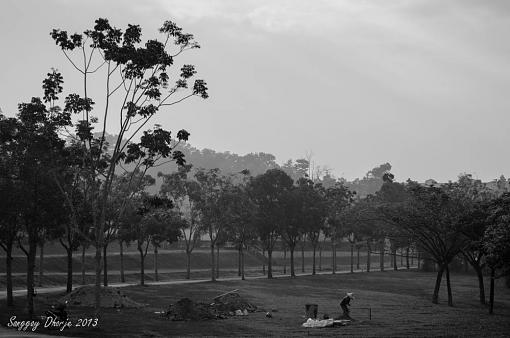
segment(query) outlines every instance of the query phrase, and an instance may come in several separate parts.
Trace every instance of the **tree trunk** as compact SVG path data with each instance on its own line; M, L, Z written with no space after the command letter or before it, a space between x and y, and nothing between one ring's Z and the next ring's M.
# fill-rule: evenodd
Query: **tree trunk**
M382 242L380 246L380 270L381 272L384 271L385 268L384 263L385 256L384 249L384 242Z
M418 252L417 256L417 260L418 270L420 270L421 266L421 261L420 252Z
M320 245L319 248L319 271L322 271L322 245Z
M394 245L390 243L390 268L394 268Z
M290 261L291 277L296 277L295 272L294 252L295 247L290 246L292 247L289 248L290 252Z
M440 266L437 273L436 281L435 285L432 299L432 303L437 304L438 304L438 297L441 281L444 269L444 267L445 266L441 265Z
M367 272L370 272L371 262L371 254L370 245L367 241L367 262L366 260L367 268Z
M350 272L353 273L354 261L354 243L351 243L350 248Z
M400 252L400 265L402 268L403 264L403 249L401 249Z
M12 249L13 245L12 241L8 241L10 242L6 244L6 278L7 300L7 306L12 306L14 305L13 298L13 293L12 272Z
M491 268L490 283L490 296L489 303L489 314L493 314L494 302L494 295L495 289L494 291L495 285L495 269L493 268Z
M360 246L357 246L357 262L356 267L357 265L357 270L360 270Z
M41 287L42 287L43 272L44 266L43 264L44 260L44 241L40 243L40 250L39 265L39 269L38 286Z
M159 281L158 270L158 247L156 246L154 246L154 265L155 281Z
M414 248L411 254L411 266L414 266L414 259L415 251Z
M103 277L103 284L105 287L108 286L108 276L107 257L107 246L106 243L103 247L103 268L104 272Z
M211 281L216 281L215 264L215 250L214 252L215 247L213 242L211 241L210 247L211 259Z
M123 241L119 241L120 255L120 274L121 282L124 283L125 281L124 265L123 248Z
M188 250L190 249L186 249L187 262L186 263L186 279L190 280L191 270L191 251Z
M70 247L66 249L67 253L67 278L66 289L66 293L68 293L72 292L73 276L73 263L72 259L73 253L71 247Z
M268 248L268 279L272 279L273 278L272 269L272 250L269 250Z
M285 275L287 273L286 268L286 262L287 254L287 250L288 249L284 248L284 252L283 263L284 261L283 270L283 274Z
M102 245L99 241L99 243L96 243L95 262L95 314L99 314L100 310L101 292L101 278L102 270L101 257Z
M145 284L144 264L145 256L141 247L139 245L138 250L140 254L140 285L144 286Z
M304 247L304 243L301 247L302 268L301 270L303 270L300 272L304 273L305 271L305 260Z
M332 274L336 274L336 243L333 239L332 242Z
M240 248L241 260L241 279L244 280L245 280L244 262L244 254L243 247L241 244Z
M81 273L82 279L81 284L84 285L85 285L86 282L85 277L86 272L85 263L85 257L86 249L85 245L82 245L81 263Z
M316 244L313 244L313 256L312 271L312 275L316 275Z
M450 278L449 267L447 263L446 265L446 278L447 286L448 302L448 306L454 307L453 306L453 302L451 286Z
M218 244L216 247L216 278L219 278L220 262L220 248Z
M31 238L29 238L29 250L27 258L27 306L30 320L32 319L34 314L34 277L35 263L36 257L37 243Z
M263 267L262 272L263 270L263 275L266 275L266 266L265 264L266 262L265 249L262 250L263 260Z
M393 248L392 253L392 266L395 271L398 270L396 255L397 255L397 251L396 248Z
M241 251L242 249L240 244L238 247L238 275L240 278L241 274Z
M479 266L475 268L475 270L478 278L479 286L479 292L480 302L482 305L486 305L485 296L484 281L482 269Z
M409 247L407 247L406 250L406 269L410 269L409 251ZM447 269L448 271L448 266Z

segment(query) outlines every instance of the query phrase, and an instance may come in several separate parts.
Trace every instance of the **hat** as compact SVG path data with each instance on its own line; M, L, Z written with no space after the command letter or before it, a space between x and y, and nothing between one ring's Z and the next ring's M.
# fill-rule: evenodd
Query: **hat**
M348 292L347 295L349 297L353 299L354 299L354 293L352 293Z

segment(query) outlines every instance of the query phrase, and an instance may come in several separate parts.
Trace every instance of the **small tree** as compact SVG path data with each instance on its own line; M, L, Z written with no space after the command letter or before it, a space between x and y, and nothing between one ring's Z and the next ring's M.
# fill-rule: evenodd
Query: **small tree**
M301 191L294 187L293 187L283 195L282 202L284 206L285 216L283 219L284 221L281 225L279 231L284 242L290 253L290 271L291 277L296 277L295 270L295 265L294 254L296 246L303 235L304 230L303 221L303 203Z
M154 268L155 280L159 281L158 270L158 248L165 242L170 244L180 239L182 234L181 229L186 228L186 222L182 217L178 210L173 209L171 210L161 210L153 214L148 225L148 232L152 234L150 240L154 250Z
M491 199L496 197L493 192L489 191L481 181L473 179L469 174L460 175L457 182L448 186L449 190L449 194L456 197L462 209L462 214L460 218L461 229L461 233L465 240L465 244L461 249L462 255L465 259L473 268L478 278L480 303L485 305L485 289L484 284L483 269L485 265L485 250L483 244L484 233L488 226L489 210Z
M346 234L351 244L351 273L353 270L353 248L355 236L354 227L347 226L350 224L346 218L348 217L346 210L353 201L355 193L351 192L347 187L340 182L336 182L335 184L326 189L325 195L327 208L327 216L324 231L325 235L331 239L332 247L332 273L336 274L336 245Z
M453 306L449 269L449 265L465 244L465 240L461 235L461 224L459 220L462 214L459 201L448 195L446 190L433 187L425 187L410 181L407 186L408 196L403 203L391 211L391 220L410 236L416 243L426 251L439 266L432 301L437 304L439 290L443 273L446 272L446 276L448 296L448 305ZM390 210L387 206L386 211Z
M214 250L217 244L224 237L225 223L225 214L223 211L228 205L228 194L224 193L230 188L231 182L225 177L221 176L218 169L204 170L202 169L197 171L194 175L200 187L200 198L198 201L197 206L200 212L201 222L203 232L208 234L210 242L211 258L211 280L215 281L217 277L215 253Z
M183 223L184 227L181 228L181 236L184 240L186 256L186 279L190 279L191 275L191 256L195 247L200 240L202 229L200 221L200 214L198 206L200 199L200 185L194 180L188 177L191 170L191 165L179 166L177 172L167 175L160 173L157 174L164 179L160 189L160 193L165 196L172 199L174 203L174 207L178 209L183 216L185 222Z
M226 228L227 237L235 243L239 251L239 267L241 279L245 281L244 255L244 251L250 241L256 238L254 227L253 217L256 213L256 205L250 198L247 188L248 179L247 176L250 173L246 171L243 174L243 179L238 185L232 186L229 190L225 192L225 198L228 199L225 219L227 227Z
M138 251L140 256L140 285L145 285L145 260L148 250L149 245L154 242L154 237L156 237L156 242L160 243L163 239L173 241L177 240L179 230L174 228L175 223L171 220L174 216L170 210L173 204L170 200L156 196L150 196L146 195L135 201L137 207L129 210L131 211L125 214L120 235L124 238L135 242Z
M313 261L312 274L316 275L316 252L320 237L323 230L327 214L326 193L322 186L319 184L315 184L310 180L302 178L297 181L297 189L300 193L302 201L302 209L301 217L303 226L302 228L307 237L310 241L313 251Z
M285 218L284 199L287 192L291 189L293 182L291 178L284 172L278 169L270 169L265 173L254 178L250 183L250 196L257 206L257 214L255 218L256 224L256 230L263 247L268 252L268 279L273 278L272 269L272 253L277 240L279 236L279 230L282 224L286 222Z

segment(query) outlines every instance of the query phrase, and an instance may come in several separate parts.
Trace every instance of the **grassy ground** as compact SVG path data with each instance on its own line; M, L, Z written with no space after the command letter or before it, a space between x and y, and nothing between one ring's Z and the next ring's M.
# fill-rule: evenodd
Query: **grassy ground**
M508 336L510 332L510 290L503 286L503 281L497 282L497 300L495 306L496 315L488 316L486 307L481 307L478 302L476 278L472 275L454 274L452 278L455 307L447 307L445 285L441 286L440 305L430 303L435 274L412 271L381 272L299 277L295 279L285 278L270 280L264 279L181 285L124 288L124 292L136 301L148 304L144 309L105 310L100 322L100 327L95 329L68 329L63 333L68 336L135 337L190 336L305 336L309 335L334 337L339 335L356 336L462 336L481 337ZM198 322L172 322L154 313L185 296L197 301L210 301L214 296L233 289L239 289L240 294L251 302L266 310L276 308L271 319L266 318L263 312L257 312L245 317L235 317L222 320ZM355 292L356 298L352 305L352 316L358 320L349 326L336 328L307 329L300 326L304 321L304 306L308 303L318 304L320 314L339 315L338 299L347 291ZM0 321L4 326L12 314L23 316L22 306L8 311L3 302L0 308ZM41 312L60 295L38 296L36 307ZM71 318L92 317L92 309L70 308ZM372 321L368 317L366 307L372 307ZM17 303L21 304L23 299L17 299Z

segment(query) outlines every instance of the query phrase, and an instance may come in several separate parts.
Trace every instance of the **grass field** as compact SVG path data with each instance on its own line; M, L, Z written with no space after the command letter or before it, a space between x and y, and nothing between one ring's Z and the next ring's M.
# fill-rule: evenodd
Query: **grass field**
M411 271L385 272L309 276L292 279L287 277L270 280L262 279L208 283L125 288L124 292L136 301L148 304L144 309L105 310L100 322L100 327L95 329L68 329L63 333L68 336L127 337L201 336L288 336L369 336L373 337L388 336L456 336L485 337L510 336L510 290L504 287L502 280L497 283L497 295L494 315L488 315L487 308L479 306L477 299L477 281L473 275L453 274L454 308L447 306L444 284L440 294L440 305L433 305L430 300L435 277L433 273ZM240 295L263 309L278 308L271 319L266 318L263 312L253 313L246 317L234 317L222 320L195 322L174 322L155 314L183 297L188 297L196 301L210 301L214 296L233 289L239 289ZM304 321L304 306L308 303L318 304L320 316L324 313L335 315L339 314L338 300L347 291L355 292L356 298L352 305L352 316L358 320L347 327L306 329L300 326ZM5 325L12 313L23 317L22 306L8 312L3 302L0 311L0 322ZM42 296L37 297L37 308L40 313L60 295ZM93 309L70 308L71 318L90 317ZM368 317L366 307L372 307L372 321ZM21 304L21 298L16 303Z

